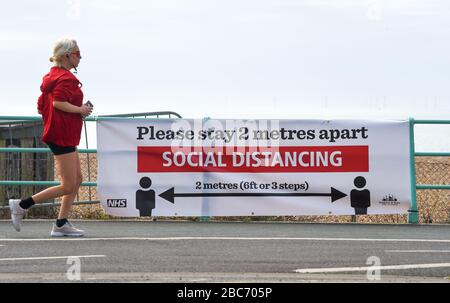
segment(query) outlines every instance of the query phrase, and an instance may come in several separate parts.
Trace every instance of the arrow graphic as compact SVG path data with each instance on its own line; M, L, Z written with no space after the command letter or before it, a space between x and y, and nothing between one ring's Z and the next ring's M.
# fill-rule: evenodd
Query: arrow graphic
M168 190L160 194L159 196L164 199L172 203L175 203L174 200L175 197L266 197L270 196L283 197L291 197L295 196L302 197L312 196L327 197L331 197L331 202L338 200L347 196L347 195L336 189L331 186L331 193L175 193L174 186Z

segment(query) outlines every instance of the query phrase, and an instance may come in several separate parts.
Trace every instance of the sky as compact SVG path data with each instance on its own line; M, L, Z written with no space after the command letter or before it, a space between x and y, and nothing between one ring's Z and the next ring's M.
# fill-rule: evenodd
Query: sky
M83 84L84 96L95 104L94 115L162 111L171 110L186 118L201 118L205 117L235 119L247 118L291 119L314 118L400 119L411 117L418 119L450 119L450 1L442 0L190 0L129 1L108 0L46 0L42 1L18 0L4 2L0 11L0 100L3 115L36 115L36 102L42 77L52 66L49 60L55 40L64 37L74 37L78 42L82 56L77 76ZM450 126L416 126L418 150L450 150Z

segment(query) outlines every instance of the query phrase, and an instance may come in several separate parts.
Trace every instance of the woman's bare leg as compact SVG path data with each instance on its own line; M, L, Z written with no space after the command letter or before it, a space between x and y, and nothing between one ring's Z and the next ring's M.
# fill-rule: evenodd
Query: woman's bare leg
M78 192L78 190L82 182L82 177L81 166L79 158L78 152L76 152L77 156L77 164L76 173L77 171L75 182L76 180L74 192L70 194L66 195L63 196L59 213L58 218L59 219L63 219L63 218L67 219L69 217L72 206Z
M78 169L79 163L78 152L74 152L65 154L54 156L57 170L60 174L61 178L61 184L57 186L50 187L32 196L34 202L38 203L61 196L73 194L77 188L78 176Z

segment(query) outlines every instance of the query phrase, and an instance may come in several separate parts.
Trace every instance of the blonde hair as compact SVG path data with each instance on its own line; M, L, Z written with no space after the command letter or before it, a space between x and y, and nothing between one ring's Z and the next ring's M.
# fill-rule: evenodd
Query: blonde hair
M55 42L54 48L53 51L53 56L49 58L50 62L53 62L55 66L61 67L61 58L65 55L69 53L76 47L77 47L77 43L76 40L68 38L64 38Z

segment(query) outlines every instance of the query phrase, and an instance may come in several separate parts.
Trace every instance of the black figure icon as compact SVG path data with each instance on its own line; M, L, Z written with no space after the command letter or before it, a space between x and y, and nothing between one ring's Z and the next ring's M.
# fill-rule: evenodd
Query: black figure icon
M353 189L350 194L351 208L352 206L355 210L355 215L363 215L367 214L367 208L370 207L370 191L366 189L364 190ZM354 179L354 185L358 188L363 188L366 184L366 180L363 176L359 176Z
M136 193L136 209L138 209L141 217L144 216L152 216L152 211L155 207L155 191L153 190L138 190ZM147 177L144 177L140 179L140 186L145 189L146 189L150 188L151 184L152 184L151 179Z

